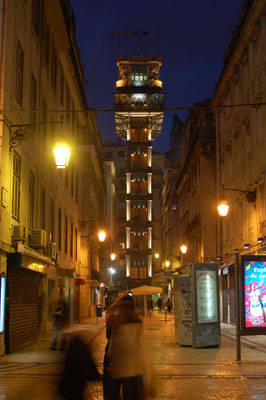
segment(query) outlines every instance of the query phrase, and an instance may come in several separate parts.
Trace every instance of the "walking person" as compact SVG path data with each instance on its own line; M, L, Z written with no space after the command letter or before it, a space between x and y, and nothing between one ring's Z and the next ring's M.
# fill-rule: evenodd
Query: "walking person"
M92 356L90 347L81 336L73 336L68 345L66 356L63 366L63 372L59 384L59 392L62 397L67 400L84 400L84 395L85 387L88 381L95 381L103 379L99 373L94 360Z
M121 399L120 395L121 391L123 395L123 400L143 400L148 391L152 394L153 390L147 363L144 357L145 352L142 348L142 323L141 319L135 310L135 305L131 296L125 296L124 301L119 301L113 314L107 317L107 329L109 336L106 350L104 372L104 399L109 400L117 400Z
M66 344L65 333L64 335L63 329L66 328L69 322L69 317L67 307L64 301L60 300L58 303L57 307L54 314L53 313L54 321L54 334L52 343L50 349L52 350L56 350L58 337L61 335L60 350L65 350Z
M172 302L170 298L169 297L166 304L169 314L171 312L172 308Z
M158 311L161 312L162 304L162 299L160 296L157 301L157 303Z

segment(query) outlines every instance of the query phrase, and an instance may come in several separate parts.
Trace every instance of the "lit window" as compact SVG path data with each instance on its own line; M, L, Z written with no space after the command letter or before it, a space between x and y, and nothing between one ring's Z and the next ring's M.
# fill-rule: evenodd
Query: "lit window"
M131 75L131 80L134 80L134 75Z
M139 76L137 74L135 77L136 82L137 81L139 80Z
M142 80L143 82L143 76L141 74L139 78L141 82Z

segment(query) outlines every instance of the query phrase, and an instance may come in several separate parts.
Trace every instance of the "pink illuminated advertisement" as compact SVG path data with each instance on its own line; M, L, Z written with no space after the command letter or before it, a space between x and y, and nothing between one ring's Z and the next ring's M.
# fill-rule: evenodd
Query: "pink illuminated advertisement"
M266 327L266 261L252 261L244 260L244 290L245 312L245 327Z

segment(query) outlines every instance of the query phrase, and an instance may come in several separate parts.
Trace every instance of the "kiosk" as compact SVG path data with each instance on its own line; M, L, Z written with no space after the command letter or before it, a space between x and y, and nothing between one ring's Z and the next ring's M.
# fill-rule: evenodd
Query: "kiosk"
M176 340L180 345L198 347L204 347L219 346L221 341L220 328L219 300L218 268L216 264L193 263L180 268L179 273L175 279L174 294L175 324Z

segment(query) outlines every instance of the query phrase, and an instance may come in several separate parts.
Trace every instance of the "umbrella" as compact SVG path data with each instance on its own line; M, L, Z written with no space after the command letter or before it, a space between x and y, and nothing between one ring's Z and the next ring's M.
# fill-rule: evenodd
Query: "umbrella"
M134 295L143 295L156 294L164 292L162 291L164 290L160 287L157 287L153 286L143 285L130 290L133 294Z

